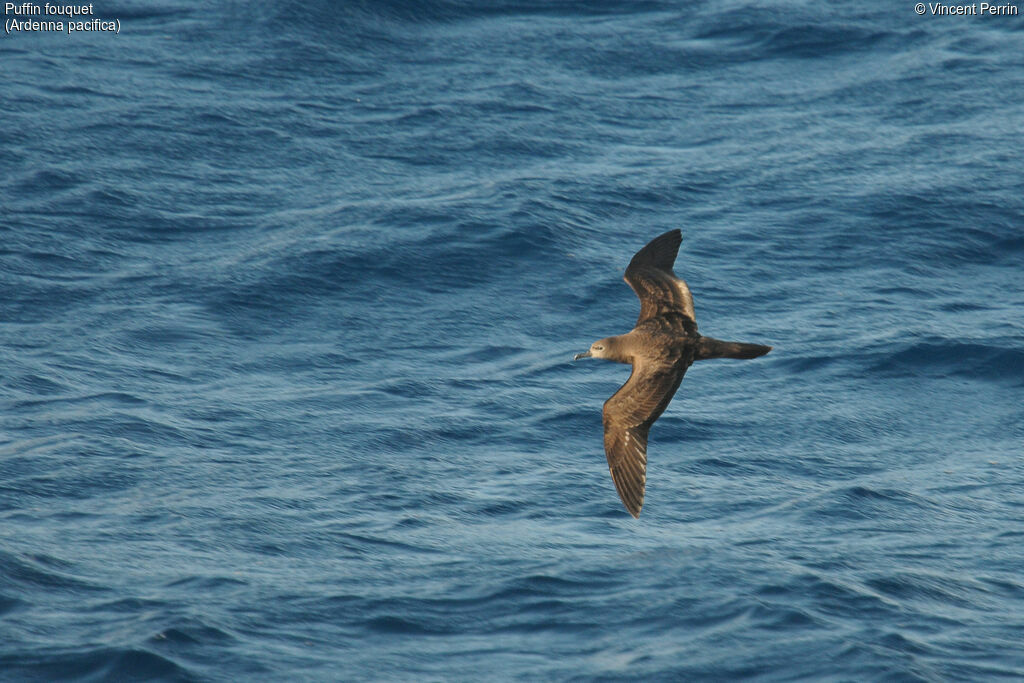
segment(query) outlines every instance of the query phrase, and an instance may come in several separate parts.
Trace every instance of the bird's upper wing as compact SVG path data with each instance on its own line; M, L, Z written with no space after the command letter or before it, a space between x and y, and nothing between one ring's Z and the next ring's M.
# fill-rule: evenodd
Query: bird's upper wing
M633 517L637 517L642 507L645 493L647 436L650 427L666 408L678 388L688 366L684 364L669 365L638 361L629 379L604 405L603 413L605 450L613 482L626 508Z
M637 325L652 318L672 312L681 313L695 323L695 316L692 295L685 281L677 277L672 269L682 239L680 229L675 229L655 238L635 254L625 272L624 278L637 295L641 303L641 310Z

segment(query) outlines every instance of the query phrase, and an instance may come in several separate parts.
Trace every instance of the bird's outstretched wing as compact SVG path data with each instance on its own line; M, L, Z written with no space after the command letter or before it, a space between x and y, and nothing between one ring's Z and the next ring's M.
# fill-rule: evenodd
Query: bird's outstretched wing
M672 365L660 365L638 361L629 379L604 405L603 413L605 450L613 482L626 508L634 518L639 516L643 504L646 478L647 442L649 428L665 409L676 392L687 368L686 364Z
M636 253L625 272L624 278L641 301L641 311L636 325L670 312L681 313L695 323L695 316L692 295L685 281L677 277L672 270L681 242L681 233L678 228L658 236Z

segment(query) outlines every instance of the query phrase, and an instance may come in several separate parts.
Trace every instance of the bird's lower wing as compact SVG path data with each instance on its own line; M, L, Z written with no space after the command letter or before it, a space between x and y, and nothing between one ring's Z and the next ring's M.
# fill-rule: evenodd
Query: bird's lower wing
M646 367L634 364L634 370L628 381L605 403L603 412L605 452L614 484L626 508L636 518L642 508L645 491L647 438L650 426L664 411L678 388L686 369L679 366L662 366Z
M648 428L644 427L632 428L615 428L609 429L606 425L604 439L606 454L611 475L617 491L625 507L634 518L638 517L643 505L645 490L647 457L646 453Z

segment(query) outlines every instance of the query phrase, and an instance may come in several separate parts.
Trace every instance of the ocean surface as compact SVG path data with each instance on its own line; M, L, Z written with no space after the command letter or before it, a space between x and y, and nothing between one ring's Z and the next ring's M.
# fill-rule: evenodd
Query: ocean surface
M0 37L0 681L688 680L982 681L1024 679L1024 17L917 15L912 2L378 0L248 3L96 0L94 18L120 21L120 32L15 31ZM628 378L628 366L571 359L598 338L630 330L640 306L621 276L632 254L654 236L678 226L684 237L675 271L690 282L703 334L775 346L765 358L697 363L651 434L646 505L635 521L618 500L602 450L601 404Z

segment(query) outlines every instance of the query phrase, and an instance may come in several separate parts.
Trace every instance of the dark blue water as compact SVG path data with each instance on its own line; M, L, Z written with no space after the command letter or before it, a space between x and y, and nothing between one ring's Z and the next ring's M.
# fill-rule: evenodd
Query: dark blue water
M121 19L121 34L17 34L0 36L0 671L2 680L724 680L978 680L1024 677L1024 57L1022 17L918 17L910 2L468 2L457 0L315 2L96 2L96 16ZM697 364L651 433L646 507L637 521L619 503L602 452L600 405L629 376L626 366L570 360L597 338L629 330L639 306L620 276L635 249L675 226L685 234L676 271L690 281L703 333L775 346L764 359Z

